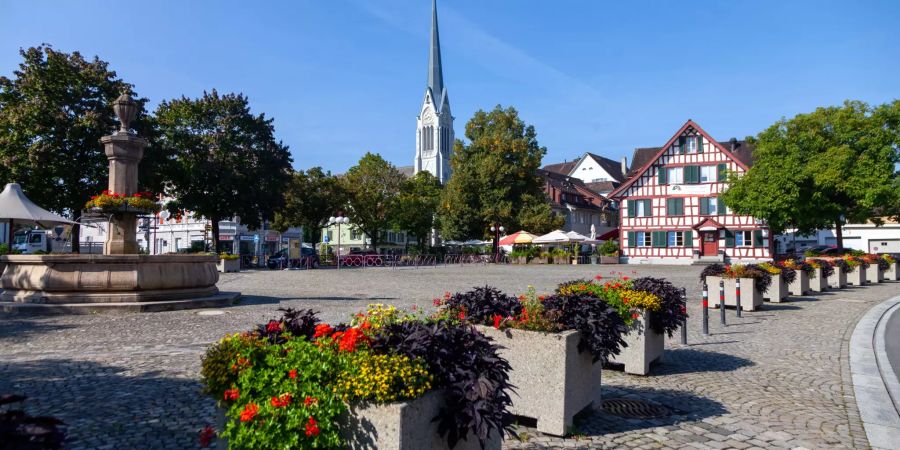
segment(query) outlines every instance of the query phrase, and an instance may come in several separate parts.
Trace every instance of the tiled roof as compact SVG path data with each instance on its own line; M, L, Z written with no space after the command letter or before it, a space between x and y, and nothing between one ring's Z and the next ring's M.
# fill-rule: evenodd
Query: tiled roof
M595 182L585 183L586 188L594 192L602 195L602 193L609 193L622 183L611 181L602 181L600 182Z
M414 174L414 166L399 166L401 167L397 167L397 168L402 174L408 178L411 178Z
M542 169L546 171L564 175L569 175L569 174L578 162L577 160L568 162L549 164L544 166Z
M621 162L620 162L601 156L589 152L585 155L595 160L613 179L620 181L624 180L624 175L621 168Z
M633 153L632 160L627 176L629 178L635 175L635 173L648 163L653 160L657 153L662 150L662 147L649 147L647 148L635 148Z

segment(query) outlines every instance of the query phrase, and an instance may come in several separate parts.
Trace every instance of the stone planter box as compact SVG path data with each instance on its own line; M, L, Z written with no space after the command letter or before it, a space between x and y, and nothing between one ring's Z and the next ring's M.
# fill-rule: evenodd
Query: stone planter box
M624 364L624 371L629 374L640 375L649 375L651 363L660 359L664 352L665 336L652 330L649 325L649 316L644 312L640 317L632 322L631 329L623 338L627 345L618 355L611 356L609 363Z
M528 261L528 264L538 265L542 265L547 263L547 258L541 257L535 257Z
M838 266L834 266L834 274L830 277L828 277L828 287L835 289L840 289L847 286L847 274L842 268Z
M879 267L877 263L872 263L865 271L865 276L868 283L878 283L883 281L885 277L884 276L883 270Z
M781 275L771 277L772 281L768 289L762 293L763 298L771 302L778 303L785 301L789 294L788 290L788 286L784 279ZM743 280L742 282L742 288L743 286Z
M815 276L809 280L809 284L811 291L816 292L823 292L827 290L828 286L827 281L823 275L821 267L820 268L815 269Z
M527 257L517 257L511 260L515 264L519 264L523 265L527 264Z
M601 256L600 259L600 263L603 264L618 264L619 262L619 257L617 256Z
M884 272L884 279L892 281L896 281L900 280L900 261L895 262L889 266L889 269ZM0 270L0 273L2 273L2 270Z
M803 296L810 292L810 281L808 276L805 271L800 270L796 270L796 274L795 278L793 282L789 284L788 289L790 294L796 296ZM774 279L773 282L774 285Z
M847 273L847 284L854 286L862 286L866 284L866 269L861 265L856 267L853 271Z
M756 311L763 303L763 295L756 289L753 278L741 278L741 308L745 311ZM719 304L719 283L722 277L706 277L707 282L710 308L718 308ZM725 304L727 306L737 307L736 284L736 279L724 278Z
M431 449L450 450L447 440L438 432L438 423L431 420L436 417L445 402L440 391L430 391L418 399L381 405L361 405L350 408L349 416L341 426L341 436L347 449L375 449L408 450ZM477 439L470 437L458 442L454 449L477 450L481 448ZM486 443L484 450L500 450L502 440L499 432L495 432ZM224 430L225 420L224 409L219 407L217 429ZM216 443L216 450L228 450L227 439L219 437Z
M498 330L491 327L477 326L480 331L500 345L499 355L508 361L512 368L509 382L516 387L516 392L511 395L513 403L511 409L512 414L537 419L536 430L550 435L563 436L572 425L574 416L592 405L600 405L602 365L600 361L592 362L592 355L587 352L579 352L577 347L582 333L572 330L556 333L546 333L514 329Z
M225 273L240 272L240 259L219 259L217 264L217 268L220 273Z

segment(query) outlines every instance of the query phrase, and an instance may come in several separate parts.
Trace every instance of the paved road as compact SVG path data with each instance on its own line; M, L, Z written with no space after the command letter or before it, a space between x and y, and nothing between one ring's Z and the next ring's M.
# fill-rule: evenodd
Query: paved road
M900 309L895 309L888 321L886 325L886 341L885 346L889 361L898 380L900 380Z
M253 272L223 275L220 287L224 290L241 290L247 297L238 305L207 316L208 310L110 316L0 317L0 392L21 392L31 396L27 407L32 413L57 415L68 423L71 439L68 448L195 448L198 429L214 420L215 402L201 394L198 379L200 357L206 347L226 333L241 331L278 315L278 307L310 307L321 311L327 321L344 320L373 301L430 309L432 297L486 283L514 293L523 292L529 284L546 293L561 281L615 271L631 276L654 275L687 287L691 299L688 347L669 339L665 363L655 368L653 377L639 377L604 370L603 397L641 398L672 408L674 415L657 420L628 420L600 411L589 412L578 423L570 439L549 438L523 426L516 437L507 441L506 448L586 447L602 448L867 448L850 382L847 351L850 333L859 316L878 301L900 294L900 283L848 289L784 304L769 305L738 320L730 310L728 327L720 327L714 319L709 337L700 335L698 268L642 266L471 266L416 269L377 269Z

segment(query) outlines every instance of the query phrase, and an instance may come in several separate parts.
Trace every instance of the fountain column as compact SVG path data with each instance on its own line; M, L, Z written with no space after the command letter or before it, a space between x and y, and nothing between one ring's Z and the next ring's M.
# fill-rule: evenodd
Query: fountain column
M138 165L143 156L143 152L148 144L147 140L136 135L129 127L137 112L137 105L128 93L124 93L113 102L113 108L120 122L120 129L111 135L102 137L100 141L104 146L105 153L109 161L109 179L108 188L111 192L130 196L138 191ZM107 237L104 247L104 255L138 254L136 212L117 212L109 219Z

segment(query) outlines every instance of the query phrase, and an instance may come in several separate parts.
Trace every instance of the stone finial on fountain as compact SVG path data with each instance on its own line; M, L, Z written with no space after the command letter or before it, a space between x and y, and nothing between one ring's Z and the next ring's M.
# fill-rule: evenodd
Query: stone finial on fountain
M123 133L132 134L130 131L130 125L136 115L138 107L136 103L127 91L124 91L112 104L115 113L120 123L120 127L116 134Z

